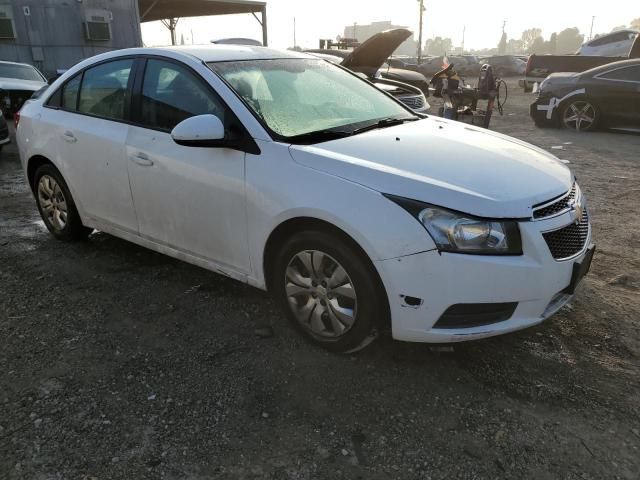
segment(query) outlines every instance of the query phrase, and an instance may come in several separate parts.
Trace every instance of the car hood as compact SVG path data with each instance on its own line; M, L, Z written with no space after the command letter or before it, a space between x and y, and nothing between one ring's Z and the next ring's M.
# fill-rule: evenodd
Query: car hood
M426 77L421 73L405 69L391 67L389 68L383 68L379 70L380 74L385 78L388 78L393 80L402 81L409 83L427 82Z
M341 65L351 70L364 73L372 77L393 52L406 40L412 35L412 32L406 29L393 29L373 35L350 53L343 61Z
M20 80L20 79L0 77L0 89L7 90L25 90L36 91L40 89L46 85L45 81L39 82L41 81Z
M569 169L548 152L511 137L456 122L432 117L390 128L375 130L351 137L309 146L291 145L290 151L294 161L311 168L354 182L383 193L391 194L438 205L477 216L495 218L530 218L533 206L562 194L571 188L573 178Z

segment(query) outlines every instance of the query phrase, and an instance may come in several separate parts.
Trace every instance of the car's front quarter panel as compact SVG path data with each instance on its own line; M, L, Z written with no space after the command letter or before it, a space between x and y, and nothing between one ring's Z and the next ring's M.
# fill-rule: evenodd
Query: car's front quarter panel
M359 244L372 261L398 257L434 249L435 245L425 229L410 214L375 190L321 171L301 165L291 158L288 145L280 143L257 141L262 153L258 156L248 154L246 162L246 183L251 262L255 276L250 282L264 288L263 255L266 243L272 232L282 223L295 218L312 218L326 222L342 230Z

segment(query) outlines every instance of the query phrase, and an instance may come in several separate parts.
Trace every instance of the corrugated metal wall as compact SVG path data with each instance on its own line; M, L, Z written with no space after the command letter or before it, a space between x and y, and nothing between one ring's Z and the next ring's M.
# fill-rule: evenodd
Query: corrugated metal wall
M142 42L137 0L0 0L0 8L10 6L14 20L16 39L0 39L0 60L14 61L32 64L38 68L48 77L54 75L57 69L67 69L81 60L109 50L141 46ZM105 10L111 13L111 41L90 41L86 39L84 23L88 15L95 10ZM28 16L23 7L28 7Z

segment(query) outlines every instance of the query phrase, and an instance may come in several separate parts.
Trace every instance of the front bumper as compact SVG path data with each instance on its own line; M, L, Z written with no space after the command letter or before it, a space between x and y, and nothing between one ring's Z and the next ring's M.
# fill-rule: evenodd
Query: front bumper
M552 101L553 95L540 94L530 106L530 115L536 124L551 124L555 122L557 118L556 112L557 106L554 101Z
M568 213L549 219L520 223L524 254L520 256L488 256L456 254L432 251L376 262L387 291L391 312L393 337L398 340L419 342L444 343L471 340L494 336L526 328L540 323L555 313L573 297L565 292L572 280L574 265L584 260L591 242L591 227L584 248L571 258L560 261L553 258L541 233L571 225L572 216ZM462 328L443 329L433 327L449 307L459 304L496 304L517 302L517 306L509 319L485 325Z

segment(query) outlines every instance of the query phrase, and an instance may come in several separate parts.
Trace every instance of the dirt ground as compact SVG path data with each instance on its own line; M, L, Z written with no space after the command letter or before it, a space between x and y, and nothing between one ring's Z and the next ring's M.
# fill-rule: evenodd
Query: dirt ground
M265 293L98 232L87 243L66 244L55 241L44 229L19 167L14 145L3 150L0 163L0 479L382 479L470 479L493 478L566 479L640 478L640 136L601 132L589 134L535 128L527 115L532 96L518 92L513 79L504 117L494 117L493 128L551 150L571 165L588 197L598 249L592 270L569 307L538 327L495 339L442 347L394 342L387 338L361 354L345 356L326 353L303 342ZM255 334L271 327L274 335Z

